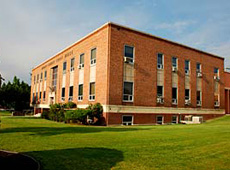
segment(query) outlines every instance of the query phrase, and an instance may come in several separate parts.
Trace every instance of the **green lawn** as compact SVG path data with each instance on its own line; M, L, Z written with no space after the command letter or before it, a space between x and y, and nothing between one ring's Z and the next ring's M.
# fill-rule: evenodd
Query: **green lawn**
M41 163L43 169L59 169L63 170L68 169L97 169L101 170L106 169L181 169L230 169L230 116L226 116L200 125L180 125L146 126L135 126L125 127L121 126L113 127L102 127L84 126L63 124L37 118L21 117L12 117L2 116L2 129L0 129L0 149L7 150L16 151L33 156Z
M11 112L7 111L0 111L0 117L3 116L11 116L13 114Z

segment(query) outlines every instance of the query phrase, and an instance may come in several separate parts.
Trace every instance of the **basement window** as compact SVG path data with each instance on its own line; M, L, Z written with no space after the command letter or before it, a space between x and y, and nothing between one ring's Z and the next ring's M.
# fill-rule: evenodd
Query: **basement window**
M122 124L125 125L133 125L133 116L131 115L123 115L122 118Z
M174 115L173 114L171 123L176 124L178 123L178 116Z
M159 114L156 118L156 123L159 124L163 124L164 120L163 121L164 117L160 115Z

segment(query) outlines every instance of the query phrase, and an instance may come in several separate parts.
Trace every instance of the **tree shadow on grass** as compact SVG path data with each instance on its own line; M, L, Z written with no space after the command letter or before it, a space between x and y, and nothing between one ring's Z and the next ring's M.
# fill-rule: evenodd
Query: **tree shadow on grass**
M68 134L87 133L109 132L122 132L131 131L144 130L148 130L146 129L131 128L115 127L106 127L82 126L74 126L72 127L18 127L12 128L0 129L0 133L4 134L5 133L25 132L31 133L33 133L29 135L51 136L53 135Z
M90 148L76 148L70 149L56 150L38 151L22 153L28 155L29 155L33 157L38 161L39 161L41 165L41 169L58 170L85 170L83 169L92 170L108 170L115 166L119 162L123 161L124 157L122 152L118 150L113 149L101 148L92 148L88 147Z

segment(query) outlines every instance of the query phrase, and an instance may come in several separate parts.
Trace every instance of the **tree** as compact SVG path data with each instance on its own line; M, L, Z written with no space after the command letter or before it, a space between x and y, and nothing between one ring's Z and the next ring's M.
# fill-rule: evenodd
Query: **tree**
M5 83L4 82L2 86L0 89L0 105L5 108L11 109L12 108L17 111L21 111L24 109L28 109L30 104L30 86L26 83L24 81L20 81L20 79L15 76L12 83L11 82Z

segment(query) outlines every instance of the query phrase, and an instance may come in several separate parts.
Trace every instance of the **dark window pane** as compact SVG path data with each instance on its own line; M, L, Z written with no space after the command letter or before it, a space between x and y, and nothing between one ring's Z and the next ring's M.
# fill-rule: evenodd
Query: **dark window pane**
M177 58L176 57L172 57L172 65L173 67L177 67Z
M214 73L217 74L218 74L219 70L218 68L214 68Z
M158 54L157 61L158 64L163 64L163 54Z
M133 83L131 82L124 82L124 94L132 95L133 93Z
M62 88L62 97L65 97L65 88Z
M177 88L172 88L172 97L173 99L177 99Z
M81 54L80 57L80 64L84 64L84 54Z
M125 57L128 57L133 58L133 50L134 48L129 46L125 46Z
M79 96L83 95L83 84L80 84L79 87L79 93L78 94Z
M95 82L91 83L90 84L90 95L94 95L95 93Z
M163 95L163 86L157 86L157 96L162 97Z
M185 70L189 70L189 60L185 60Z
M73 86L70 86L69 91L69 95L70 97L73 96Z
M132 120L132 116L123 116L123 122L131 122Z
M197 101L201 101L201 94L200 93L202 92L198 91L197 92Z
M189 89L185 89L185 98L187 101L190 97L190 90Z
M91 59L96 59L96 48L95 48L91 50Z

